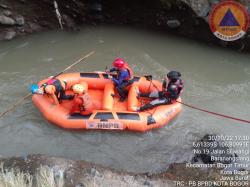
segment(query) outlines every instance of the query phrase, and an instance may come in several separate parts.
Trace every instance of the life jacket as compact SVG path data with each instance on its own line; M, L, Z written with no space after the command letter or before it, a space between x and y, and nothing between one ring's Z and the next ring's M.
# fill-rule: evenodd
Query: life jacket
M82 99L83 102L82 103L79 107L80 107L80 113L84 115L92 113L94 109L94 106L92 100L88 94L86 93L84 94L79 94L77 97Z
M132 68L130 68L130 66L126 63L125 62L123 70L126 69L127 70L129 75L125 80L128 81L133 79L134 78L134 74ZM119 76L120 71L118 69L118 78Z
M128 80L130 80L134 78L134 74L132 69L126 62L124 67L127 69L127 70L129 74L129 76Z
M165 96L169 98L174 100L178 99L178 98L182 92L183 88L183 81L180 79L178 79L174 82L169 82L166 89L164 91ZM174 89L172 88L175 87Z

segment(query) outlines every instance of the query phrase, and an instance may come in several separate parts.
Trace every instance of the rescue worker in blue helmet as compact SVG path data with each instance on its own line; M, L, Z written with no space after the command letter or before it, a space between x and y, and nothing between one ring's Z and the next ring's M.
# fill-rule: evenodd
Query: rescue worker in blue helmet
M51 78L39 88L37 84L36 87L34 84L31 89L31 90L33 94L47 94L53 98L54 102L54 104L58 105L59 104L61 100L72 100L74 97L74 95L66 95L66 89L67 85L66 81L63 81L59 79L55 78Z
M179 97L182 92L184 87L182 79L179 77L181 77L181 73L177 71L170 71L164 79L162 86L162 91L153 92L149 93L140 93L139 92L138 97L144 97L155 98L151 102L144 105L139 108L138 107L138 111L142 111L154 108L155 107L161 105L174 103Z
M112 64L113 68L112 67L109 71L110 74L112 72L116 72L116 76L113 76L109 75L109 77L114 83L118 93L119 93L120 98L119 101L122 102L126 99L128 93L129 92L125 89L134 82L133 79L133 71L125 61L121 58L117 58Z

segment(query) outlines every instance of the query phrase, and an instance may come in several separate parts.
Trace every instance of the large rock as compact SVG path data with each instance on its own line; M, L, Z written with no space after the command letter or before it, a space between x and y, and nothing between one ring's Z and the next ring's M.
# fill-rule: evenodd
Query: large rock
M206 134L203 138L195 143L194 149L198 150L193 159L194 162L196 162L200 159L203 163L208 164L216 163L217 162L225 164L229 164L233 162L230 160L234 160L234 157L237 157L237 155L231 153L230 149L224 141L220 140L212 140L213 137L218 137L214 134ZM220 161L214 161L213 158L218 158L222 160Z
M168 20L167 23L168 27L173 28L178 28L181 24L179 20L175 19L171 20Z
M207 22L207 17L209 13L210 12L212 7L222 1L218 0L198 0L200 1L194 0L180 0L183 2L189 5L196 14L198 16L204 18ZM239 0L240 3L248 7L250 6L250 1L248 0ZM248 10L249 12L249 7Z
M0 15L0 24L5 25L14 25L15 24L15 20L9 17L2 15Z
M198 0L194 1L196 0L181 0L190 6L194 11L197 15L197 16L202 17L207 17L208 14L210 10L210 5L212 4L208 1L210 0L202 0L196 1Z
M12 12L8 10L5 10L5 12L4 10L2 14L8 17L12 15Z
M17 16L15 19L17 25L21 26L25 24L25 20L23 16Z
M33 22L29 22L28 25L29 27L30 28L25 30L29 32L28 33L36 32L41 31L42 31L42 27L38 24Z
M8 6L4 4L0 4L0 7L4 9L9 9L9 7Z
M16 38L16 32L12 30L8 31L7 31L4 37L5 40L10 40L14 38L15 36Z
M73 20L75 19L73 19L69 16L65 14L62 15L63 25L64 27L70 30L75 31L77 30L75 21Z

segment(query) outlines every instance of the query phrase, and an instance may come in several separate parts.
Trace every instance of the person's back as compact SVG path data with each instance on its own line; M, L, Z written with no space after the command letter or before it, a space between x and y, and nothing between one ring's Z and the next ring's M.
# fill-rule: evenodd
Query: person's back
M126 87L132 84L133 82L133 72L131 68L129 66L123 59L119 58L112 63L113 67L111 70L110 68L110 72L114 72L115 71L117 72L117 76L115 78L114 76L111 78L115 85L118 92L120 96L120 101L124 101L125 100L127 96L127 92Z
M67 84L66 81L63 81L59 79L49 79L44 85L43 83L44 92L48 94L52 94L56 96L59 101L62 100L68 100L73 99L73 95L66 95L65 93Z
M75 94L73 101L73 105L70 111L70 115L71 114L78 112L83 115L87 115L92 113L94 109L94 106L91 98L87 92L85 87L81 84L75 84L72 89Z

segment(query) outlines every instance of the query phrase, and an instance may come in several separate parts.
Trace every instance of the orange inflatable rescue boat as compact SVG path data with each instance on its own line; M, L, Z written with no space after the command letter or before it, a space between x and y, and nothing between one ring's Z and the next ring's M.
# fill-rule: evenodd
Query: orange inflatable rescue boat
M73 104L72 100L62 100L59 105L55 105L52 98L46 94L40 95L35 93L32 98L33 102L47 120L60 127L67 129L92 129L115 130L127 130L143 132L152 129L162 127L170 122L181 110L181 104L176 102L172 104L158 106L150 110L140 112L136 112L136 108L141 106L150 101L149 98L137 98L137 94L138 90L143 93L154 91L161 90L162 82L155 80L148 80L144 77L140 77L138 76L134 77L134 83L128 87L128 96L127 100L123 102L119 102L119 97L115 90L113 82L108 78L108 74L101 72L91 72L89 73L69 73L60 75L56 78L67 82L66 94L73 94L71 89L74 84L81 83L87 84L87 91L93 102L94 110L92 114L86 115L82 115L78 113L69 114ZM40 86L48 80L41 80L38 85ZM177 100L181 101L180 98Z

